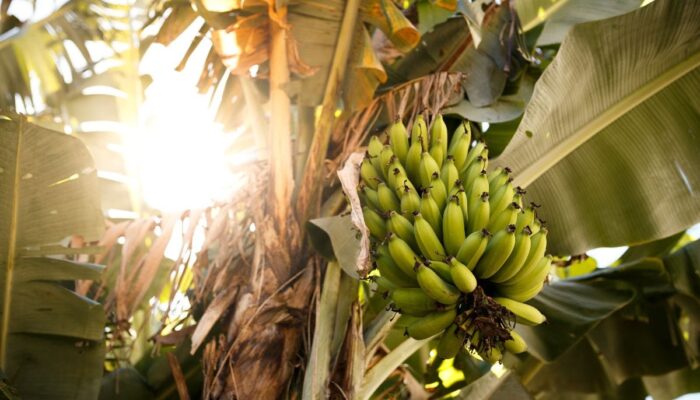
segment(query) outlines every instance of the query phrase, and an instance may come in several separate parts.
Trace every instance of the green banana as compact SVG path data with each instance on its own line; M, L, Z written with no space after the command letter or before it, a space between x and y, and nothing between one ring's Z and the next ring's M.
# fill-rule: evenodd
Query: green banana
M449 305L456 304L461 295L460 291L452 285L446 282L435 272L433 270L422 264L417 264L417 271L416 271L418 283L427 296L437 301L442 304Z
M479 141L469 152L465 161L464 165L471 165L471 163L477 159L486 148L486 146L485 142L481 141Z
M450 359L455 357L462 347L466 339L466 332L461 329L454 323L447 328L446 328L441 337L436 350L437 352L437 356L443 359Z
M493 192L498 188L510 182L511 178L510 175L512 171L509 167L501 168L497 168L488 176L489 182L490 191Z
M440 168L435 159L427 152L421 154L421 159L418 172L419 176L419 182L421 187L425 188L429 187L434 173L438 173L439 175Z
M551 268L552 256L546 256L539 261L536 268L530 276L519 276L512 282L509 281L504 284L499 286L498 290L500 294L517 301L525 302L537 295L543 286L546 278Z
M516 332L514 330L510 331L511 339L505 341L504 344L506 350L514 354L519 354L525 352L527 349L527 345L523 338Z
M363 215L365 223L368 228L370 233L375 239L379 241L383 240L386 236L387 232L387 227L385 222L383 218L375 211L366 206L363 209Z
M409 277L415 279L416 277L416 273L414 267L418 259L415 253L408 244L396 235L390 232L387 234L388 242L388 250L391 257L400 270Z
M490 192L491 214L495 215L504 210L513 202L513 198L515 194L515 190L510 182L500 187L493 189L489 188Z
M487 279L494 275L502 266L511 254L515 244L514 225L509 225L507 228L496 233L490 241L487 246L483 256L479 261L474 271L476 276L482 279Z
M445 250L437 234L428 221L423 217L421 213L417 213L414 217L414 229L416 241L421 253L429 260L442 260L445 256Z
M407 187L415 192L417 191L416 189L407 177L403 171L399 170L394 170L393 172L395 177L394 181L396 185L394 188L396 195L400 198L405 191Z
M552 256L545 256L547 231L537 216L535 203L524 209L524 189L513 186L510 168L489 168L489 149L483 141L472 142L471 125L465 121L449 136L442 115L417 115L408 134L400 118L388 125L385 135L371 137L365 159L361 162L358 190L366 223L371 235L373 272L369 275L382 295L373 310L387 305L403 314L396 326L403 326L412 337L423 339L443 333L438 342L438 357L450 358L457 355L468 337L473 349L488 361L497 362L505 350L515 353L525 351L527 345L515 331L509 340L503 331L491 332L486 325L475 323L475 318L487 318L481 315L472 315L469 300L477 307L483 296L499 296L498 301L513 312L520 323L533 324L542 322L545 318L537 310L523 303L536 295L542 288L551 267ZM433 120L429 130L425 118ZM502 310L493 318L503 318Z
M484 169L486 170L488 167L488 162L489 158L488 157L489 151L487 145L481 152L480 154L479 154L484 161Z
M399 288L398 286L384 276L376 275L371 275L370 278L377 286L377 290L380 292L390 292L395 290Z
M379 155L379 164L380 162L381 173L385 180L388 179L388 167L391 162L392 158L395 156L392 149L390 145L384 145Z
M517 285L499 285L498 290L498 294L512 299L518 301L525 302L533 298L541 291L544 286L544 282L540 282L531 286Z
M448 262L450 266L450 272L453 284L464 294L473 292L477 285L477 280L473 273L469 269L466 265L462 263L454 257L449 257Z
M378 175L383 176L384 175L379 156L380 155L384 145L381 141L378 136L373 136L370 140L367 151L370 161L374 167Z
M453 308L440 312L432 313L426 316L416 320L406 328L406 334L417 340L427 339L442 332L453 323L456 316L456 310Z
M534 204L532 204L525 209L519 214L517 219L516 226L516 231L520 231L526 226L532 226L536 216L535 209L536 208Z
M456 167L454 163L454 159L452 156L448 156L446 160L441 169L440 176L449 194L456 185L459 180L459 172Z
M456 258L467 267L470 271L474 269L478 261L484 253L488 243L490 234L487 230L483 229L483 230L473 232L468 236L466 238L461 245L459 250L457 253Z
M469 218L469 205L467 195L464 189L460 184L457 191L455 195L459 198L459 204L463 214L464 222L464 226L467 227Z
M445 154L443 151L443 147L441 144L437 144L430 147L429 153L436 163L439 168L442 168L443 163L445 158Z
M423 151L427 150L429 148L428 137L428 131L427 126L425 120L423 116L419 114L416 118L413 124L411 132L411 143L415 142L419 142L421 144Z
M369 205L376 210L380 210L381 209L379 204L378 195L377 191L365 185L360 185L360 196L364 204Z
M408 178L404 168L398 159L398 157L394 156L391 161L388 167L387 180L387 184L390 188L394 189L399 196L404 186L412 187L412 184Z
M408 150L409 147L407 130L399 118L389 129L389 138L390 144L395 155L398 157L401 162L405 164Z
M468 153L470 148L471 140L467 135L462 135L451 151L448 151L448 154L454 158L455 165L460 173L468 167L467 161Z
M406 159L406 164L405 168L409 178L413 182L419 182L419 177L418 173L420 164L421 156L423 152L420 141L418 141L411 144L408 151Z
M503 297L494 297L493 300L507 309L515 315L517 319L517 322L530 326L538 325L546 321L546 317L538 310L534 307L518 301Z
M476 232L486 228L489 221L489 202L488 200L489 196L487 192L483 192L481 196L473 201L469 199L468 214L468 232Z
M526 260L513 280L518 279L519 276L530 276L537 265L544 256L546 250L548 230L544 228L537 233L531 236L531 247ZM510 284L510 281L506 281L506 284Z
M465 233L464 218L462 210L459 204L459 199L457 196L453 196L448 203L444 210L442 221L442 228L444 244L445 249L448 255L455 256L459 250L465 238Z
M432 179L430 183L430 193L435 200L437 204L439 209L443 209L445 205L447 198L447 192L446 188L444 184L440 178L439 173L433 173Z
M462 139L465 139L468 144L472 141L471 140L471 129L470 125L467 121L463 121L454 131L448 147L448 154L452 155L456 152L457 147ZM467 144L467 152L468 150L468 146ZM465 151L465 156L467 154Z
M438 310L439 305L436 301L429 297L419 288L397 288L391 292L391 298L395 306L399 309L402 314L406 314L414 316L422 317Z
M420 206L420 212L423 216L430 224L438 236L441 236L442 232L442 217L440 209L432 195L430 193L430 189L426 189L422 194Z
M403 193L400 200L400 208L401 212L409 221L413 222L413 213L420 211L420 204L421 200L415 189L404 185Z
M378 185L382 180L380 176L378 175L376 170L369 159L365 158L361 165L360 174L363 180L367 186L375 190L377 189Z
M476 179L485 169L485 162L480 157L467 167L467 168L460 176L462 181L469 189L473 184ZM488 187L487 178L486 179L486 184L479 188L483 191L487 191Z
M472 181L470 185L467 193L469 202L475 201L484 193L489 193L489 199L490 197L488 182L485 170L482 170Z
M424 317L418 317L410 315L404 314L400 314L399 318L397 320L394 324L395 329L396 328L400 328L405 330L406 328L415 322L420 320L420 319Z
M519 186L515 188L515 194L512 201L518 203L518 204L522 209L524 204L523 201L523 197L526 193L526 191L521 187Z
M387 221L386 226L388 230L396 234L413 248L417 248L417 245L414 234L414 229L412 223L405 217L396 211L392 211L389 213L389 217Z
M444 280L449 283L453 283L449 265L444 262L440 261L432 260L424 260L424 264L430 268L440 276Z
M378 187L377 193L379 208L382 212L387 213L393 210L400 210L400 204L398 199L395 193L392 189L388 187L386 183L382 182Z
M487 174L490 185L492 181L501 174L503 173L504 169L500 167L497 167Z
M509 257L499 271L490 278L491 281L498 283L504 282L516 276L528 257L531 245L531 233L530 228L526 226L526 227L516 234L515 245L513 250Z
M495 215L491 213L487 229L493 232L497 232L504 229L509 225L514 225L520 212L518 204L513 202L505 209L499 213Z
M448 145L448 131L441 114L438 114L435 118L430 129L430 137L431 147L439 146L443 155L447 155Z
M539 218L535 218L531 225L530 224L531 230L533 235L537 233L541 230L542 226L542 222Z
M404 273L396 264L393 260L386 245L379 245L374 253L375 263L380 274L398 287L404 288L407 287L417 287L417 281Z

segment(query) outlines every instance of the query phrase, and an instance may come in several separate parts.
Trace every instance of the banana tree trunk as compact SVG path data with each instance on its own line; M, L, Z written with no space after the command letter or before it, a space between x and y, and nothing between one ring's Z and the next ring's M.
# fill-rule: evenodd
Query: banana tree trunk
M302 360L299 356L302 335L308 326L312 293L318 289L321 260L309 251L305 244L300 222L317 214L323 189L322 170L328 148L338 96L338 87L342 82L359 9L359 0L349 0L347 4L330 74L328 78L320 119L317 123L308 149L304 175L298 190L298 202L293 200L294 189L290 100L284 88L289 80L287 48L286 6L270 11L270 100L271 110L270 131L268 135L269 169L265 199L254 217L257 241L252 262L248 271L238 272L247 280L237 296L236 304L230 307L233 313L226 338L207 344L204 357L205 381L205 398L275 399L288 396L289 379Z

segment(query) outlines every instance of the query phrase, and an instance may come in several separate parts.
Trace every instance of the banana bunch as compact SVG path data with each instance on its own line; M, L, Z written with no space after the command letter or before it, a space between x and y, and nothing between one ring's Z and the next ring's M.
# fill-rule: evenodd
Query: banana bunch
M377 136L372 137L360 169L361 181L359 189L366 224L371 234L373 263L378 273L372 277L380 289L390 294L392 308L401 314L406 327L406 334L416 339L425 339L441 334L437 350L439 357L452 359L463 346L479 353L486 360L497 362L505 350L518 354L526 350L526 343L513 329L516 323L537 325L546 319L537 309L524 303L541 290L550 269L551 256L546 255L547 230L536 216L537 204L524 205L525 191L512 185L509 168L488 169L488 149L484 142L473 143L469 124L466 120L450 136L441 115L436 115L429 129L423 116L418 115L409 133L400 120L387 128L388 144Z

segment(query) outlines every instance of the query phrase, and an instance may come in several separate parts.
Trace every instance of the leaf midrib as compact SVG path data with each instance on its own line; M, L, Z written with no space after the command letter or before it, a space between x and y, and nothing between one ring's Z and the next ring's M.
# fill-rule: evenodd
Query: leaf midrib
M20 116L18 124L17 139L15 158L15 169L12 192L11 216L10 220L9 233L5 288L3 295L3 310L2 319L0 327L0 370L6 371L6 359L7 341L9 333L10 311L13 279L13 274L16 252L17 225L19 202L20 167L20 156L22 135L24 128L24 118Z
M526 187L588 140L630 111L692 71L700 65L700 50L690 57L668 69L653 79L642 85L593 119L589 121L552 148L548 150L546 155L538 159L520 171L514 178L514 185Z
M527 32L540 24L546 22L549 18L566 4L570 1L568 0L560 0L545 10L541 16L537 15L526 24L522 26L523 32Z

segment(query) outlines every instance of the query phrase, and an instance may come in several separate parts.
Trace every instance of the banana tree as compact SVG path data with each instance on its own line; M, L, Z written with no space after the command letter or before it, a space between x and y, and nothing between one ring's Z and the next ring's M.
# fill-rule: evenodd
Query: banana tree
M247 126L243 134L262 157L245 167L250 182L233 200L189 217L207 228L195 265L169 264L163 269L182 278L188 270L194 277L187 293L193 306L185 329L154 339L172 352L139 360L104 377L101 399L129 393L130 398L175 397L201 391L203 398L442 397L570 398L576 396L616 398L671 397L694 390L697 374L698 246L681 236L683 231L700 220L696 189L698 106L691 93L697 93L699 8L691 2L658 1L639 9L640 2L622 2L610 11L598 1L587 7L576 1L463 2L418 0L401 5L383 0L240 2L203 0L190 3L158 2L151 7L152 21L163 22L154 40L167 44L193 23L201 27L181 65L208 36L212 44L198 86L220 94L218 119L227 126ZM489 372L492 366L464 349L447 362L430 355L436 341L404 338L406 323L385 307L390 304L374 283L359 279L370 271L370 256L356 192L359 162L370 133L380 133L398 118L410 124L420 112L442 112L451 131L468 118L475 138L485 140L498 156L491 164L512 167L517 184L527 186L529 196L544 205L541 216L551 226L551 249L558 257L553 271L570 278L551 283L531 301L550 321L541 327L515 327L530 347L527 354L503 358L508 371L500 377ZM161 242L120 262L129 279L117 280L114 303L130 305L119 311L120 320L131 320L157 272L164 248ZM635 245L616 267L598 269L581 254L594 246ZM138 244L157 224L138 220L107 232L124 232ZM172 219L163 218L157 227L164 231Z
M211 66L222 60L237 76L225 84L244 93L234 99L270 98L270 108L252 112L260 135L271 129L265 143L297 148L294 187L290 187L288 150L271 148L268 156L270 179L248 189L240 198L271 199L266 210L236 206L246 216L242 221L224 218L226 226L234 227L233 240L245 238L243 248L228 249L213 262L198 265L203 276L215 274L205 290L203 323L195 328L193 351L204 347L205 397L298 395L310 398L338 395L368 397L402 393L417 397L450 393L525 396L532 392L556 397L552 376L569 357L589 357L591 346L601 347L632 314L638 323L634 329L665 340L658 343L681 342L652 370L620 358L620 371L609 377L599 373L619 366L590 364L597 396L640 396L653 389L650 376L669 373L679 391L689 390L694 362L693 343L683 338L685 317L652 318L661 306L677 310L676 296L683 291L673 279L659 278L650 286L649 276L692 276L693 263L686 263L675 272L662 254L615 269L619 274L600 273L552 284L531 302L542 309L551 324L532 330L516 328L531 345L529 355L504 359L511 372L500 379L486 374L489 366L464 352L448 364L431 361L428 351L435 344L403 338L401 322L384 310L387 301L374 293L374 285L357 281L358 271L367 271L367 248L356 237L357 215L316 219L304 227L296 224L310 217L339 214L345 207L339 183L352 198L353 179L358 179L351 162L336 180L317 167L321 159L339 167L363 144L369 131L380 131L398 115L410 121L420 109L440 110L494 124L490 127L472 125L475 136L499 145L503 153L494 163L514 168L535 198L550 207L545 216L553 227L553 251L562 256L580 253L594 246L645 243L679 232L697 222L697 205L675 180L620 193L612 189L619 182L642 182L649 173L644 159L623 150L633 140L622 134L612 135L625 143L595 145L591 139L611 135L607 130L626 121L634 127L637 107L666 87L694 87L675 83L696 73L694 41L675 39L698 35L693 20L698 10L692 5L660 1L615 19L575 25L564 42L532 53L527 43L537 43L536 30L524 37L518 35L518 19L507 4L415 4L423 37L412 50L396 46L393 58L384 58L386 81L366 107L346 103L345 114L334 115L339 98L336 88L350 79L341 80L343 68L350 67L356 35L343 28L358 24L355 12L367 10L349 2L334 23L339 27L328 75L317 120L309 115L295 89L308 71L291 56L291 83L276 66L274 23L297 12L315 16L307 4L290 2L287 9L243 11L228 3L220 11L204 1L197 9L206 22L201 31L221 29L227 22L224 11L238 19L240 37L271 46L267 54L226 52L224 39L212 49ZM305 296L313 292L317 301L305 375L285 367L272 378L264 365L282 363L297 350L300 327L308 310ZM682 142L691 138L697 111L688 100L682 106L659 106L656 115L667 122L664 139ZM581 57L591 63L587 70L592 83L580 87L568 101L552 100L551 89L582 68ZM576 155L584 160L592 178L605 182L610 191L578 188L563 170ZM297 228L306 227L318 251L332 260L328 265L314 258L304 267L293 262L307 254ZM570 104L578 118L556 130L555 142L546 123L556 122L552 104ZM664 220L652 218L646 200L664 195L663 205L686 201L684 206L666 208ZM613 149L631 163L622 169L609 158L593 163L591 154L605 156ZM625 211L602 216L592 212L589 195L598 198L598 211L625 206ZM626 37L641 28L657 33L645 41ZM252 63L268 73L256 76L252 84L246 70ZM227 342L215 341L211 335L221 328L229 332ZM632 62L648 68L636 75L624 68ZM575 22L592 20L614 14L589 13ZM654 163L655 169L672 173L675 164ZM577 192L577 202L560 200L558 195ZM290 220L289 197L296 198L297 211ZM296 112L298 124L289 128L288 112ZM590 50L593 43L611 46L606 52ZM560 386L568 394L583 392L581 387ZM669 49L664 55L643 51L649 47ZM268 25L261 28L250 21L260 19L266 14ZM562 176L556 185L544 183L549 175ZM581 106L589 98L601 98L587 109ZM238 276L228 288L216 283ZM571 218L573 204L582 208L581 214ZM695 247L690 246L675 255L693 254ZM624 223L646 221L638 230ZM218 248L219 237L203 250ZM606 234L610 224L618 228L614 235ZM577 14L577 8L561 8L562 12ZM681 157L683 163L696 163L688 155ZM600 108L615 110L601 118ZM672 112L682 124L669 123ZM233 105L226 100L221 105L230 111ZM285 111L285 100L297 107ZM692 188L694 178L683 168ZM255 234L243 233L253 223ZM575 270L574 259L563 264ZM225 74L220 67L204 69ZM637 91L646 92L648 97L637 98ZM693 149L689 141L678 148ZM264 352L269 345L281 351ZM459 79L459 73L469 74L469 79ZM252 372L259 380L245 379ZM421 28L421 15L429 26ZM543 168L526 168L534 162ZM286 92L274 90L282 83ZM177 27L175 16L167 19ZM282 382L291 382L283 391Z

